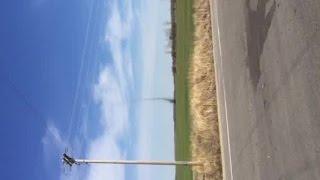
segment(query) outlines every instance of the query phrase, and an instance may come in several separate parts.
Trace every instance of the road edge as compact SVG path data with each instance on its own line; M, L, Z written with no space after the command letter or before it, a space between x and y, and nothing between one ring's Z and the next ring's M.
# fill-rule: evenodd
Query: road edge
M221 155L222 169L223 179L226 180L230 179L233 180L232 175L228 173L227 169L231 166L230 165L227 160L230 153L227 144L229 144L228 134L229 133L223 130L227 129L226 124L226 109L225 94L221 70L222 70L222 60L220 52L221 47L220 47L219 38L219 29L218 15L216 10L214 10L214 7L217 7L217 1L215 0L210 0L211 22L212 33L213 49L213 55L215 74L216 87L217 107L218 116L219 130L220 141Z

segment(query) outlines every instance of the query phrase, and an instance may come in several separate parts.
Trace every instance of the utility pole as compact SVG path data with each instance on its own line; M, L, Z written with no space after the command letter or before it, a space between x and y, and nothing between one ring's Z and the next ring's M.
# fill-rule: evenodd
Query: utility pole
M172 166L176 166L180 165L185 166L203 166L203 163L201 162L187 161L146 161L126 160L93 160L79 159L75 159L65 153L63 155L63 163L70 166L71 168L73 165L90 164L112 164L135 165L157 165Z

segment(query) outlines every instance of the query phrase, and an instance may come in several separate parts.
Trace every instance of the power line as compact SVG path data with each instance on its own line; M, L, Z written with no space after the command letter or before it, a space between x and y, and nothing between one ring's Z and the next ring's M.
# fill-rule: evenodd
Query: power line
M92 20L93 8L95 4L95 0L93 0L92 4L90 9L89 16L86 29L86 33L84 41L83 48L80 61L80 69L78 75L75 93L72 107L71 112L68 128L67 135L67 142L69 142L71 135L71 130L72 130L75 113L78 102L80 90L81 82L83 71L85 58L87 46L88 39L91 21Z

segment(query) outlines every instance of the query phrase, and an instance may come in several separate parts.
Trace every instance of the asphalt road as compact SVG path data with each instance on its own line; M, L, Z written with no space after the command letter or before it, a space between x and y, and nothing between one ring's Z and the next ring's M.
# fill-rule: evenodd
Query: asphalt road
M215 61L221 136L222 141L224 180L320 180L320 175L320 0L279 0L275 1L261 0L212 0Z

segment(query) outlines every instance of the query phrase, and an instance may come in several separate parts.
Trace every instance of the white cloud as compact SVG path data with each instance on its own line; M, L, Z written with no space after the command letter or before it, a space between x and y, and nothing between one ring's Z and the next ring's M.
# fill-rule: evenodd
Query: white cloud
M111 136L119 137L127 129L128 125L128 101L123 93L124 89L121 89L120 85L116 77L110 68L110 67L106 66L104 70L100 73L99 78L98 84L95 85L94 90L94 95L96 102L100 103L101 119L101 123Z
M130 39L132 26L133 26L132 7L131 1L127 0L122 10L127 12L125 18L121 16L118 2L113 2L111 15L106 26L105 43L107 43L110 51L111 52L112 64L107 64L102 70L99 75L98 82L94 86L94 99L99 105L101 114L100 121L103 128L103 134L94 140L90 145L87 156L91 159L99 158L100 159L126 159L126 150L120 148L119 143L125 136L129 125L129 99L128 101L129 92L133 83L132 62L131 53L128 46L124 45ZM90 166L88 174L86 179L90 180L111 179L123 180L125 177L125 171L124 166Z
M128 39L130 38L134 24L133 12L133 8L131 0L126 0L123 7L122 11L126 12L124 17L121 16L120 9L118 2L114 2L113 5L111 15L106 27L105 41L109 44L110 50L112 53L113 67L117 75L118 80L122 89L127 89L131 87L130 81L132 81L132 67L131 65L132 61L131 57L131 53L128 46Z
M125 17L121 16L120 12L120 8L118 2L113 2L112 5L111 15L106 25L106 31L105 40L109 41L122 40L126 39L130 35L132 30L133 16L133 9L131 0L125 0L124 3L123 11L126 12Z
M53 146L57 148L59 150L63 150L64 147L66 147L66 142L63 141L59 131L52 122L48 122L46 132L43 138L42 137L42 142L44 146Z
M119 142L126 138L126 132L131 125L129 119L129 93L133 85L133 62L130 45L138 45L137 49L141 50L141 59L143 66L140 70L143 76L142 91L145 97L152 97L153 93L154 77L158 58L159 34L158 36L160 22L159 21L159 0L152 1L146 0L143 1L138 22L134 15L132 2L131 0L121 1L122 4L120 8L119 1L113 1L108 5L112 5L110 17L107 21L104 40L111 53L111 59L112 63L109 63L102 68L96 83L93 88L93 95L95 102L99 105L100 113L100 125L103 129L101 135L90 141L89 146L86 150L86 158L95 159L126 159L126 150L119 146ZM156 120L163 120L159 117L156 119L154 115L154 106L149 104L141 103L139 123L138 136L136 148L136 159L150 159L154 158L153 153L155 147L150 147L157 143L152 138L162 130L154 128ZM62 175L60 179L76 179L99 180L110 179L125 180L125 171L124 166L111 166L96 165L88 167L88 171L82 172L77 167L76 172L68 176ZM52 125L48 125L48 130L43 140L43 144L48 144L52 141L58 146L57 149L62 150L66 145L58 130ZM138 180L158 179L162 177L168 177L162 174L154 178L156 172L154 168L138 166ZM134 35L132 31L135 26L139 26L142 36L139 43L129 43ZM159 145L158 151L168 154L168 146L163 151ZM159 138L159 144L165 144L163 138ZM163 124L159 123L159 128L163 127ZM171 171L169 177L174 177ZM160 156L166 159L168 156ZM122 10L125 14L121 15Z
M45 133L41 140L43 149L44 161L45 168L46 172L46 174L50 174L50 173L52 170L52 162L57 162L65 148L67 147L67 143L66 143L61 135L60 131L57 128L51 121L48 121Z
M121 154L121 151L118 146L116 140L111 136L107 134L104 134L104 135L94 141L91 146L89 157L91 159L121 159L125 157ZM124 179L125 176L124 171L124 167L122 166L108 165L104 165L96 166L98 165L94 165L89 168L91 169L90 170L87 179L92 180L104 180L111 179L120 180Z

